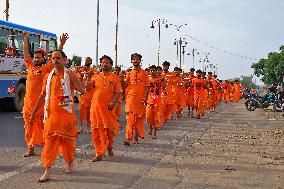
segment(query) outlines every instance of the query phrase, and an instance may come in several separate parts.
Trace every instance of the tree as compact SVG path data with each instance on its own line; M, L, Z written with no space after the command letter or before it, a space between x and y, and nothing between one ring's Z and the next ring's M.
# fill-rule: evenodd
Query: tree
M74 61L76 67L77 66L81 66L82 59L83 58L74 54L72 57L72 59L68 59L68 65L66 66L70 67Z
M258 63L254 63L252 66L253 70L254 68L254 73L257 77L261 77L261 79L265 84L270 85L274 84L279 85L283 85L284 65L284 46L282 46L278 49L280 49L280 52L271 52L269 53L267 58L265 59L260 59Z
M247 88L251 89L252 88L257 89L257 85L250 80L243 79L242 81L241 79L241 83Z

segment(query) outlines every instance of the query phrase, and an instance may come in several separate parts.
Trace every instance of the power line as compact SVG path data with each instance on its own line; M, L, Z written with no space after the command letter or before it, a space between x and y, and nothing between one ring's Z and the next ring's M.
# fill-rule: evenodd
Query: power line
M229 54L234 56L239 57L246 59L257 61L259 60L256 58L251 57L242 55L241 54L229 51L223 49L215 46L216 45L212 45L206 42L200 40L188 34L184 34L184 35L197 42L204 45L219 51L224 53Z

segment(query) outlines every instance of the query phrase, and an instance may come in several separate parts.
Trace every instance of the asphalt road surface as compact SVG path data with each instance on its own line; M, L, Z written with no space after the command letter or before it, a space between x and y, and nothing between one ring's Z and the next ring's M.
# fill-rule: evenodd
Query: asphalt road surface
M38 183L37 180L43 172L38 156L29 158L21 157L26 151L24 136L23 121L20 113L0 111L0 188L58 188L62 189L77 188L121 189L130 188L174 188L178 189L197 188L270 188L284 188L284 139L283 134L284 120L282 114L268 113L261 111L247 112L241 102L237 104L223 104L213 113L208 114L200 120L187 117L185 111L181 119L172 121L158 132L158 139L154 140L147 137L138 144L127 147L122 144L124 137L125 120L124 115L121 121L124 128L116 138L114 151L115 156L111 158L106 156L103 161L94 163L90 161L95 155L91 142L90 134L81 134L78 139L74 168L75 172L69 176L63 173L65 166L62 156L58 158L51 172L51 180L45 183ZM41 149L37 148L36 153L40 154Z

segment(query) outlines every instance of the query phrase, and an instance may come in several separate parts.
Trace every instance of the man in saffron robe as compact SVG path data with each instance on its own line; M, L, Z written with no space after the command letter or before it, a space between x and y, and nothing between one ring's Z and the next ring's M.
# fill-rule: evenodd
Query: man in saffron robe
M186 79L185 77L186 87L186 102L188 109L189 113L188 111L188 116L189 116L193 117L194 107L194 86L192 85L192 81L195 77L194 74L195 70L196 69L192 68L191 67L189 75Z
M165 98L163 94L164 89L165 91L166 85L164 78L162 76L163 68L160 66L155 67L157 68L157 76L160 80L162 83L161 99L161 101L159 107L159 127L160 125L159 129L164 122L165 122L164 117L164 112L165 104L164 106L165 100Z
M181 75L182 70L180 68L176 67L174 69L174 74L172 78L172 91L174 99L174 111L176 114L178 119L179 118L181 117L182 108L182 104L184 104L184 96L182 92L182 79L180 73Z
M23 115L25 131L25 137L26 143L28 147L28 152L22 156L26 157L35 156L34 147L36 146L44 144L43 133L43 104L40 108L35 117L35 119L31 125L29 119L32 111L35 105L37 99L39 98L41 91L44 77L55 67L50 59L45 65L44 55L42 51L37 51L33 53L33 60L31 57L29 51L29 33L23 33L24 41L24 46L23 50L26 69L28 74L26 82L26 92L24 100ZM68 38L68 34L64 34L60 38L60 44L59 49L63 49L64 44Z
M234 85L235 92L234 93L234 100L235 102L239 102L242 96L241 87L240 82L237 80L235 80Z
M84 94L79 96L79 118L80 126L79 133L83 133L83 122L86 121L86 133L88 133L91 131L90 124L90 115L91 101L94 91L94 89L87 89L87 92ZM80 76L80 80L86 88L88 84L89 84L92 77L97 71L95 68L91 68L92 63L92 59L90 57L86 57L85 61L85 65L78 70Z
M199 119L204 113L205 108L204 105L205 95L204 95L206 92L206 80L202 78L202 72L201 70L197 70L196 72L197 76L192 81L192 83L194 87L194 103L196 114L196 118Z
M75 72L74 72L64 67L67 63L67 57L62 50L55 50L52 54L52 60L55 66L55 67L45 78L41 93L30 117L30 122L33 123L35 119L35 116L41 105L44 101L44 140L45 144L42 153L41 158L42 164L45 169L45 171L41 178L39 178L38 182L44 182L50 178L50 170L55 161L59 151L62 153L64 159L68 165L65 172L68 174L73 172L73 164L76 147L76 140L78 132L77 123L74 110L74 103L73 98L75 89L81 93L86 93L83 85L80 81Z
M146 118L149 129L149 135L152 136L153 139L156 139L156 133L157 131L160 127L160 114L161 98L162 87L163 83L162 84L161 78L158 77L157 72L157 67L154 65L153 65L149 67L149 71L151 75L149 80L150 90L147 103L146 114Z
M115 113L117 117L118 122L120 117L121 117L122 113L122 103L123 97L124 95L122 91L122 94L121 94L115 107ZM122 90L124 91L125 84L124 79L125 81L125 77L124 73L121 72L121 68L122 67L116 66L114 70L114 73L118 76L119 76L121 84ZM119 126L121 130L122 128L121 124L120 123Z
M207 82L209 95L208 94L209 110L213 112L214 112L217 105L217 95L216 88L217 82L216 82L212 72L208 72Z
M108 56L104 55L104 56L100 58L101 67L102 71L98 73L93 76L91 82L91 86L95 89L92 98L91 115L92 135L92 139L93 145L96 151L96 156L92 162L101 161L106 151L108 151L109 156L113 156L113 152L114 136L118 133L119 125L115 111L115 107L122 93L121 81L118 75L109 71L113 64L113 60Z
M173 85L172 80L172 79L174 75L172 72L169 72L170 62L166 61L164 62L163 63L163 68L162 77L164 81L165 85L165 90L163 90L163 94L162 95L163 99L162 100L164 108L164 124L166 124L168 120L172 119L174 110L175 98L174 100L172 85Z
M123 144L129 146L131 141L133 140L133 132L134 134L134 139L133 143L138 145L138 136L142 139L144 138L144 126L145 114L146 104L149 92L149 82L148 73L141 68L141 62L142 56L136 53L131 55L131 61L134 67L127 73L126 78L125 100L126 122L127 122L126 129L126 139Z

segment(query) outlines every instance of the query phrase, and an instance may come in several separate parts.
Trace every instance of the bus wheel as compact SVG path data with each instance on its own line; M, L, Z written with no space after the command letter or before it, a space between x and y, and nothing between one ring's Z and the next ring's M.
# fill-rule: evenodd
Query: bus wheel
M16 88L16 90L14 100L14 106L15 110L21 112L23 108L24 104L24 98L26 91L26 87L24 83L19 83Z

